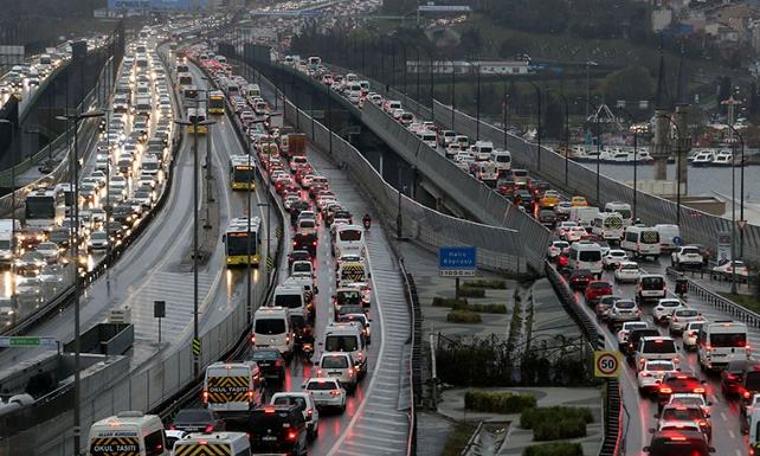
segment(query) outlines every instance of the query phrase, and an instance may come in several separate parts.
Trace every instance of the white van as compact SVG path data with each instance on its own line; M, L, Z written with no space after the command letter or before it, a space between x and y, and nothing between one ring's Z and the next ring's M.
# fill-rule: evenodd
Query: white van
M654 225L654 229L658 231L660 238L661 251L671 251L675 250L678 246L675 241L675 238L680 238L680 229L678 225L672 224L658 224Z
M624 230L624 221L622 215L616 212L599 212L592 222L592 233L606 240L614 240L619 241L622 237Z
M654 261L659 257L661 253L660 236L659 231L652 227L636 226L630 226L625 229L622 240L620 244L620 248L631 253L633 258L650 256Z
M335 256L338 257L348 254L355 254L361 256L363 256L366 249L364 235L364 227L357 225L340 225L336 228L336 232L333 244L333 251Z
M585 269L589 270L596 275L601 275L603 270L602 259L602 251L599 244L588 242L575 242L570 246L569 255L569 265L571 269Z
M701 367L707 371L715 370L726 367L729 362L737 360L750 360L751 352L748 337L748 330L746 324L729 320L706 323L700 330L697 342L698 361Z
M202 402L208 409L218 413L225 412L245 411L252 410L261 404L263 399L261 377L257 363L250 361L230 363L217 362L210 365L206 368L202 393Z
M360 102L362 93L360 85L356 82L351 82L347 84L346 92L346 96L351 103L357 104Z
M428 130L426 130L421 133L420 137L423 142L427 145L433 149L437 149L437 136L435 132Z
M491 159L496 165L498 171L500 175L504 175L511 170L512 157L510 152L502 150L494 150L491 155Z
M173 455L178 456L203 455L211 454L218 455L241 456L251 456L251 451L249 437L247 433L241 432L215 432L213 433L192 433L177 441L173 448Z
M617 212L622 218L625 226L630 226L632 223L632 214L631 205L627 203L617 201L605 203L604 212Z
M325 330L324 353L337 352L349 353L354 361L355 367L361 376L365 375L368 367L365 341L362 335L362 328L357 322L346 322L342 323L332 322L327 325Z
M570 210L569 216L569 220L576 222L579 226L583 226L585 228L589 231L595 218L599 215L599 210L597 207L589 206L573 206Z
M278 349L283 355L287 356L292 353L294 341L291 332L289 320L289 310L282 307L262 307L255 312L252 333L252 340L254 347L273 347Z
M292 283L278 285L275 289L272 304L273 307L280 307L288 310L288 316L293 317L293 316L306 318L306 302L303 288L291 282Z
M89 434L89 443L87 451L87 456L112 456L116 455L145 456L169 456L170 452L166 444L165 431L161 419L156 415L146 415L139 411L123 411L114 416L103 419L92 424Z
M475 163L476 171L476 177L481 181L492 187L495 187L499 176L499 173L495 163L489 160L490 161L483 161Z
M473 152L475 156L475 161L485 161L490 160L492 154L494 150L493 142L488 141L484 141L476 141L473 147Z

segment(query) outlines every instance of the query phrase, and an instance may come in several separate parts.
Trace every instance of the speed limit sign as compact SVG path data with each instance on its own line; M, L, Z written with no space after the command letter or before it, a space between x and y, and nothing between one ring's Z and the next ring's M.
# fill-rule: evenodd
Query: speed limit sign
M621 367L621 360L619 352L609 351L594 351L594 376L600 378L618 378Z

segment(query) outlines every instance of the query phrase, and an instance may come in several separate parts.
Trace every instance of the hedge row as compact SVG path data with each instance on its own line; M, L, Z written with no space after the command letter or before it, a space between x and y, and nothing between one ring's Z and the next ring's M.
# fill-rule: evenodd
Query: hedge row
M476 313L470 311L464 310L454 310L447 314L447 321L454 323L479 323L482 321L480 315Z
M495 279L479 279L475 280L465 281L463 285L465 287L479 288L496 289L507 289L506 282L507 281Z
M534 445L528 447L523 451L522 456L583 456L583 451L581 443L561 442L553 443Z
M582 437L586 436L586 425L594 420L589 408L582 408L557 406L553 407L526 409L522 414L520 421L520 426L525 429L534 429L534 441L546 441Z
M507 314L507 309L506 305L502 304L468 304L463 306L454 306L454 310L468 310L473 312L477 312L497 314Z
M481 288L469 287L460 287L459 294L460 297L481 298L485 297L485 289Z
M465 393L465 409L480 412L501 413L505 414L520 413L527 409L536 407L536 399L533 395L527 394L519 394L508 392L495 392L472 390Z
M459 305L467 305L467 300L465 299L448 298L438 297L434 297L432 301L432 306L437 307L453 307Z

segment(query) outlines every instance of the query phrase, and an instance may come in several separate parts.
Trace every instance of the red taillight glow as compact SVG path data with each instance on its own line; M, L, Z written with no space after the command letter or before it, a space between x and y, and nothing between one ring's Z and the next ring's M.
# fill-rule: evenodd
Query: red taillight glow
M696 388L694 388L693 392L698 394L702 394L705 393L705 389L700 387Z
M208 403L209 395L208 391L203 391L202 396L202 400L204 403Z
M661 387L660 389L660 393L665 394L670 394L672 393L672 389L668 387Z
M206 433L210 433L214 431L214 426L213 424L209 424L205 427L204 432Z
M288 439L291 440L295 440L297 436L297 433L293 431L289 431L291 432L288 432Z

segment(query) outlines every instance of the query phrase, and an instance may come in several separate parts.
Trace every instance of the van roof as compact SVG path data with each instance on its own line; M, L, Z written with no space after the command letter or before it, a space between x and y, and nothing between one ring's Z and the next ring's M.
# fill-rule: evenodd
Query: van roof
M93 428L98 427L107 427L110 429L117 429L122 426L156 425L157 424L163 427L160 418L156 415L147 415L140 411L122 411L113 416L100 420L92 424Z
M278 317L287 318L287 309L280 306L274 306L272 307L261 307L257 309L254 315L254 319L265 318L271 318Z

